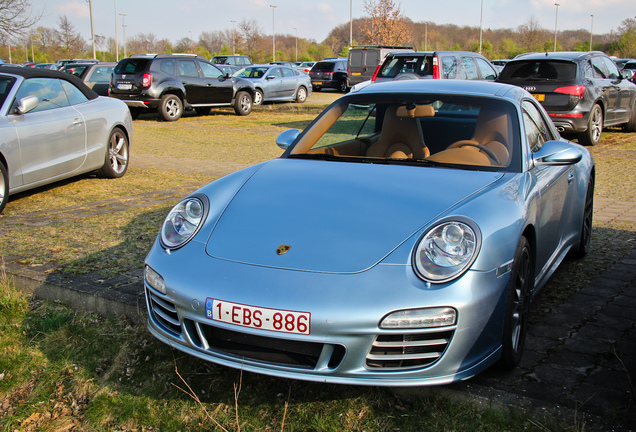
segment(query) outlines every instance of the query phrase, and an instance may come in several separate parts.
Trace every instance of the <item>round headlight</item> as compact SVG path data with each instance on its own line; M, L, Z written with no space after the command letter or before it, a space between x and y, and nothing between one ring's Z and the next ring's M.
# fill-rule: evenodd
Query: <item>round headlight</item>
M417 272L422 279L432 282L446 282L459 276L471 265L479 250L480 242L478 231L474 229L467 223L461 221L451 220L436 225L424 234L420 240L415 252L414 262Z
M202 224L205 214L205 208L203 203L200 199L191 197L182 201L171 210L164 222L161 229L161 240L165 247L172 249L180 247L189 241L194 235Z

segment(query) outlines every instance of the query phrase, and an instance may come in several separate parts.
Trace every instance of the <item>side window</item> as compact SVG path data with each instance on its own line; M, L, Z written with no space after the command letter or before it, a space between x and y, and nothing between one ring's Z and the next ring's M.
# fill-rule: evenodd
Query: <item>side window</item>
M545 142L552 139L549 129L536 106L530 102L524 100L523 105L523 113L525 134L532 151L533 152L540 150Z
M605 69L605 66L601 57L592 57L591 62L592 68L596 77L605 78L607 78L607 73Z
M179 75L187 77L199 77L198 69L194 60L178 60L179 71Z
M174 74L175 61L173 60L161 60L160 63L160 70L165 73L169 75L174 75L175 73Z
M61 81L62 86L69 101L71 105L74 105L86 102L88 101L88 98L75 86L71 83L66 81Z
M604 62L609 74L608 73L608 78L613 79L617 79L620 77L620 73L616 65L611 59L604 57L602 57L603 62Z
M269 77L277 78L281 78L282 76L280 69L281 68L274 68L269 71L268 76Z
M51 78L32 78L24 81L21 86L16 95L16 106L22 98L29 96L36 96L39 102L37 107L32 112L44 111L57 108L69 106L69 102L59 80Z
M472 57L462 57L462 61L464 68L466 72L466 79L472 80L476 80L479 79L479 75L474 61Z
M109 82L111 75L113 71L114 67L110 66L111 67L98 67L94 69L86 81L91 82Z
M208 63L204 62L201 62L199 63L203 72L204 77L207 78L222 78L224 73L214 66Z
M442 57L443 74L443 78L448 79L453 79L457 78L457 72L458 66L456 57L452 56Z
M481 58L475 58L478 67L482 77L482 79L489 80L493 80L496 78L497 74L495 70L490 63L485 60Z
M286 68L281 68L282 72L284 77L291 77L295 76L294 72L292 69Z

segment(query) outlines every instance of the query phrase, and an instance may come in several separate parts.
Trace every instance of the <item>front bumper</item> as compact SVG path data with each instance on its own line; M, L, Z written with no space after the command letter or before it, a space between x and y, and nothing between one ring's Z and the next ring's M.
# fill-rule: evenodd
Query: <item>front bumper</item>
M167 294L159 293L146 282L145 287L149 315L148 326L152 334L167 344L196 357L233 368L285 378L345 384L399 386L444 384L469 378L489 367L499 358L502 335L504 300L509 274L497 278L495 272L469 272L453 283L428 287L416 277L409 265L379 265L358 274L329 274L275 269L229 262L208 257L201 243L192 242L182 249L168 253L155 246L147 258L147 264L164 277ZM204 312L207 297L261 307L311 312L311 335L281 333L239 326L209 319ZM379 327L380 320L389 313L399 310L437 306L456 308L458 317L456 325L424 329L385 330Z

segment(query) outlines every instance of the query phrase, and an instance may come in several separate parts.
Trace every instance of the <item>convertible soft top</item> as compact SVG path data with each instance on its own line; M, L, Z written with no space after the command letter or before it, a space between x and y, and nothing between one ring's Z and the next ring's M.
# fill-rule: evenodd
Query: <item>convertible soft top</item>
M84 82L77 77L69 73L51 70L36 68L29 68L5 66L0 69L0 74L9 74L22 76L26 79L31 78L56 78L68 81L74 85L90 100L97 98L99 95L84 84Z

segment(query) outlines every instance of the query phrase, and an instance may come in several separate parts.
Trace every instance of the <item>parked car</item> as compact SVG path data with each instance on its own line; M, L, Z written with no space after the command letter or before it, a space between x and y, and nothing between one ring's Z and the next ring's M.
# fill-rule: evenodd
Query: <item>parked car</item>
M250 80L255 85L254 98L254 104L259 105L264 102L279 101L295 101L299 103L304 103L308 96L311 95L311 82L308 76L288 67L273 65L255 65L244 68L235 75L236 77Z
M34 65L34 68L45 69L53 70L57 70L57 65L54 63L39 63Z
M215 64L215 66L221 70L224 74L229 75L234 75L234 74L242 69L242 67L232 65L224 64Z
M160 340L190 355L237 369L288 378L331 383L389 386L444 384L469 378L495 364L505 369L514 368L522 356L532 300L568 252L583 257L590 247L595 169L593 158L584 147L561 139L545 111L531 94L518 87L488 82L452 80L416 80L369 85L336 100L302 132L295 128L281 133L276 141L285 151L281 157L235 172L190 194L170 211L145 262L145 291L150 332Z
M311 69L315 64L317 62L313 61L309 61L307 62L301 62L295 69L303 73L308 74Z
M394 80L417 79L443 79L494 80L498 76L498 72L488 60L479 53L458 51L429 51L425 52L410 52L391 53L387 55L372 77L372 82L380 82Z
M125 101L135 118L142 110L156 110L165 121L177 121L182 115L184 110L194 109L200 115L208 114L212 107L233 106L236 115L247 115L251 112L254 94L254 85L248 80L229 76L201 56L189 54L156 54L152 55L135 55L121 60L114 69L110 84L110 96Z
M320 91L324 88L333 88L343 93L344 93L348 90L347 69L347 59L330 59L317 62L311 69L309 73L313 90Z
M371 80L374 73L387 55L392 52L414 52L413 48L405 46L371 45L373 46L360 46L352 47L349 51L347 62L347 74L348 87L352 87L363 82Z
M0 71L0 127L4 133L0 146L0 213L4 209L10 195L93 171L106 178L119 178L126 173L129 162L129 148L133 133L132 119L125 104L115 99L99 97L76 77L67 73L37 68L3 67Z
M56 62L58 70L60 69L67 64L74 63L98 63L99 61L100 60L92 59L61 59Z
M271 65L275 65L284 66L295 69L295 68L297 65L295 63L286 61L277 61L276 62L272 62L268 63Z
M219 56L215 56L211 58L211 63L216 64L226 64L243 67L253 64L253 63L249 57L244 55L221 55Z
M60 69L61 71L73 74L82 80L88 87L92 89L101 96L109 96L109 88L111 76L114 69L117 64L116 62L101 62L97 63L71 63L64 66Z
M556 52L550 53L531 54L518 57L508 63L498 78L499 82L517 85L531 92L544 107L561 133L576 136L582 145L595 145L600 141L603 127L622 125L628 131L636 131L636 86L623 77L614 62L602 52Z
M619 66L620 69L625 70L632 70L636 71L636 61L632 60L628 60L630 61L626 61L623 65L621 69Z

